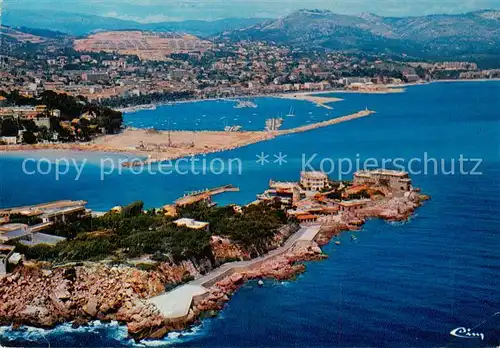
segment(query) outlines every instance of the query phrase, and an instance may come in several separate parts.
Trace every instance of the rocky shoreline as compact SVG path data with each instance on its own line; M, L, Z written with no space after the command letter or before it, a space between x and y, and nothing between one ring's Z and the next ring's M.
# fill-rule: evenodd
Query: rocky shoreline
M416 195L408 198L394 198L388 201L374 209L365 209L355 214L344 214L342 221L323 225L314 242L308 245L296 245L287 253L277 258L264 263L256 269L233 274L221 280L211 287L209 296L194 305L192 314L196 317L204 313L214 315L221 309L235 291L247 281L268 278L279 280L291 279L306 270L305 265L300 262L320 260L329 257L322 252L320 247L329 243L333 237L338 235L345 231L359 230L368 218L381 218L388 221L406 221L412 216L416 208L420 207L422 202L430 198L424 195Z
M326 244L335 236L346 230L357 230L369 218L377 217L390 221L403 221L408 219L428 196L416 194L408 197L391 198L378 204L374 207L362 209L355 213L342 215L341 221L324 223L315 241L305 244L296 244L285 253L261 264L257 268L233 274L219 281L209 289L209 295L194 303L187 317L179 322L165 319L154 305L147 303L147 299L165 292L165 284L180 284L187 276L196 278L201 276L191 262L184 262L179 265L162 263L154 271L145 271L123 266L109 266L101 264L94 264L52 268L47 264L39 263L35 264L27 263L8 276L0 278L0 325L13 325L17 327L23 325L50 328L65 322L72 322L74 326L84 325L90 321L99 320L104 322L115 321L126 324L130 336L137 340L150 338L155 339L164 337L168 332L182 330L194 324L204 315L214 316L220 310L238 288L247 281L269 278L281 280L290 279L305 271L304 261L320 260L327 257L319 247Z

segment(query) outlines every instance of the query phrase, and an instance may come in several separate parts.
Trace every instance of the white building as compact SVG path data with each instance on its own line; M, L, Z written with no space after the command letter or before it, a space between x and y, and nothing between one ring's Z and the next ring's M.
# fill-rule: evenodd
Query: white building
M320 191L328 187L328 177L325 173L316 171L311 172L307 172L303 171L305 172L301 172L300 183L303 188L308 191Z
M18 140L19 139L15 136L4 136L0 137L0 142L4 143L8 145L13 145L17 144Z
M402 193L407 192L412 190L412 185L411 180L408 173L404 171L389 170L383 169L376 169L378 170L366 171L359 171L354 174L354 185L372 185L383 186L391 188L393 191Z

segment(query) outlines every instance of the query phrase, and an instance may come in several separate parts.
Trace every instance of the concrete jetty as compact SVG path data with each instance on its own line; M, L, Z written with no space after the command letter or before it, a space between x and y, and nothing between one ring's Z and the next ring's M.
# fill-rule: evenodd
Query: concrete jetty
M184 157L189 156L227 151L261 142L268 141L280 136L300 133L349 121L365 117L375 113L375 111L366 109L349 115L311 124L290 129L278 130L263 132L234 132L239 136L244 137L249 136L248 140L237 144L232 144L228 146L223 146L217 149L203 149L203 151L194 151L190 148L187 152L183 153L170 154L165 152L161 153L160 157L156 158L148 158L147 160L141 161L128 162L122 165L126 167L142 166L148 164L160 163L169 160L173 160ZM204 133L208 134L213 133L219 136L230 134L233 132L219 132L203 131L199 133ZM173 134L180 133L178 132L170 132ZM144 154L149 155L149 153Z
M325 121L319 122L312 124L298 127L286 130L279 131L277 135L282 135L300 133L308 131L319 128L325 127L336 124L356 119L366 117L376 112L368 109L353 114L341 117L335 118Z
M205 200L209 200L213 196L218 195L227 192L237 192L241 189L232 185L227 185L219 187L190 193L176 200L175 203L176 206L184 206L193 204L197 202Z
M148 302L154 304L165 318L172 320L181 320L187 317L190 309L194 301L202 298L209 293L209 288L224 278L234 273L253 269L268 261L285 253L294 246L301 243L309 243L313 241L319 232L321 225L317 224L302 227L288 239L284 245L260 257L251 260L227 263L200 278L178 287L164 294L149 299Z

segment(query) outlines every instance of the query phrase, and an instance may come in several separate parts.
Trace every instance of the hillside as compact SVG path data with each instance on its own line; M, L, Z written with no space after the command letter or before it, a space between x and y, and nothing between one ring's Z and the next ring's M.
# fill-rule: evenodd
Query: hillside
M434 15L417 17L395 18L382 17L371 14L364 14L357 16L340 15L324 10L300 10L284 18L266 21L245 29L237 30L226 34L222 37L234 40L242 39L271 41L282 44L287 44L302 48L319 48L335 50L352 50L402 54L425 58L480 56L500 55L500 12L487 10L457 15Z
M61 12L28 11L10 10L4 12L2 16L3 24L13 27L34 27L42 29L48 29L78 36L84 36L98 31L129 30L145 30L181 32L203 37L210 36L223 32L244 28L254 25L262 21L264 19L252 18L230 18L214 21L200 21L194 20L178 22L146 23L141 23L133 21L100 16Z
M183 35L165 32L156 32L139 31L109 31L96 33L84 39L75 40L74 45L75 50L80 51L103 52L116 52L127 55L136 55L142 60L153 60L160 61L165 60L168 55L176 53L204 52L212 47L211 43L207 41L201 40L192 35Z
M11 28L4 26L0 26L0 36L9 40L16 41L22 43L30 42L31 43L41 43L46 40L41 36L36 35L26 30L19 29L15 28Z

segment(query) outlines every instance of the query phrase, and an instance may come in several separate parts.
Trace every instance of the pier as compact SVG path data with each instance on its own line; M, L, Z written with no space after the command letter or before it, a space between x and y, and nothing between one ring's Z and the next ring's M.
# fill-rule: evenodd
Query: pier
M189 193L175 201L175 206L185 206L193 204L202 201L210 201L212 196L220 194L227 192L237 192L241 189L232 185L223 186L211 189L207 189Z
M120 164L124 167L131 167L142 166L174 160L187 157L232 150L249 145L274 139L279 136L304 132L365 117L376 112L366 109L350 115L335 118L325 121L289 129L266 131L249 131L229 132L207 131L187 131L151 132L147 130L137 130L127 129L119 134L102 136L92 144L60 144L56 145L50 144L23 145L11 146L0 146L0 151L37 150L50 149L78 151L125 153L148 158L146 159L137 159ZM153 144L178 144L174 147L167 147L150 151L137 147L144 139ZM195 139L187 144L186 139Z
M321 225L312 225L308 226L304 226L289 238L284 245L274 250L263 256L251 260L227 263L198 279L176 288L164 294L149 299L148 302L156 305L160 312L166 319L175 320L181 320L187 317L194 301L200 300L209 293L209 288L213 286L220 280L237 272L247 271L260 266L261 264L274 258L282 255L287 252L294 246L301 243L311 243L316 237L320 230Z
M279 131L278 134L281 135L300 133L336 124L356 119L366 117L376 112L371 110L365 109L367 110L360 111L354 114L337 118L335 118L325 121L316 123L309 125L302 126L291 129Z

